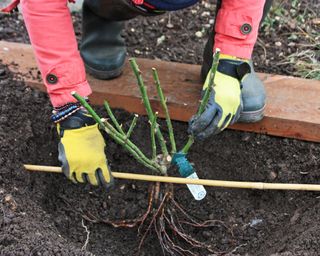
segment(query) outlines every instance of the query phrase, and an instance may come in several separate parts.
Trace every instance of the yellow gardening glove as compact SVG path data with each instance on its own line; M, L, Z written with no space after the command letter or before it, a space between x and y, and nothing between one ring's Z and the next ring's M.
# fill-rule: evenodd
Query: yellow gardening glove
M214 81L214 85L208 102L203 113L201 115L197 115L192 118L189 123L189 133L193 134L198 139L203 139L208 137L208 136L217 134L224 130L229 125L234 123L239 119L242 108L241 89L241 81L246 74L250 71L250 66L246 61L238 59L235 57L223 54L220 54L218 69L217 70ZM208 86L210 74L209 73L203 87L202 95L204 95L204 91Z
M106 156L104 150L106 146L104 139L98 128L91 116L79 110L77 113L69 117L65 120L58 124L58 131L61 139L58 147L59 151L59 159L62 164L62 168L65 175L74 182L85 183L87 182L93 185L102 185L105 187L110 187L113 183L113 179L109 170Z

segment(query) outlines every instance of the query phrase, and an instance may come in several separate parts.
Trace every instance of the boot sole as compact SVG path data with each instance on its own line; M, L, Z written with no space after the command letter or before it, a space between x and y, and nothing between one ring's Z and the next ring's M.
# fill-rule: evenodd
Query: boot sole
M247 123L254 123L262 120L264 116L265 105L264 107L258 110L254 111L241 112L240 114L240 118L239 118L238 122Z
M113 79L118 77L122 74L124 67L125 66L122 66L114 70L107 71L103 71L95 69L91 67L86 64L85 63L85 68L87 72L88 73L94 77L100 80L108 80Z

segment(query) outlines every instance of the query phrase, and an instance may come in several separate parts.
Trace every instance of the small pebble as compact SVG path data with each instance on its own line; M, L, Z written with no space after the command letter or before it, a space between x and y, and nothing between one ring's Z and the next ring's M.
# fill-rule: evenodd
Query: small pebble
M169 22L170 23L167 23L166 27L170 29L174 27L174 25L173 24Z
M166 38L165 35L160 36L162 37L157 38L157 46L158 46L164 42Z
M278 175L277 172L273 171L270 172L270 177L272 180L276 179Z
M11 194L7 194L4 198L4 202L6 202L7 203L12 201L13 199L12 195Z
M248 133L244 133L241 139L243 141L249 141L251 137L252 136Z
M201 38L203 37L203 33L200 31L198 31L195 33L196 37Z
M253 219L250 223L250 227L253 227L263 222L263 220L261 219Z
M278 42L275 42L275 45L278 47L282 46L282 44L279 40Z
M211 15L210 12L206 11L202 13L201 16L202 17L206 17Z

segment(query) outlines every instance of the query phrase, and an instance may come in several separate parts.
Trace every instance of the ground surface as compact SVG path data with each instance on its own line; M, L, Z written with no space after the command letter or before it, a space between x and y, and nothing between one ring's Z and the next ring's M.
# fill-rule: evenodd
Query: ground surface
M115 189L108 193L102 189L70 184L62 175L26 173L22 168L22 163L57 165L57 139L55 128L49 120L51 108L46 95L25 87L23 82L15 82L5 67L0 66L0 207L0 255L133 255L136 250L139 240L136 229L116 229L104 224L95 224L83 220L90 232L90 238L86 250L82 250L87 235L82 225L83 215L93 214L103 219L133 218L144 212L147 204L148 185L144 183L119 181ZM234 251L228 255L320 255L320 210L319 193L308 192L248 191L218 189L208 188L208 195L203 202L194 202L184 186L176 186L176 197L183 207L187 208L191 215L201 220L214 219L223 221L228 229L219 227L202 230L191 230L192 234L201 241L208 241L219 251ZM320 145L292 140L232 131L227 131L222 134L203 143L197 143L190 153L190 159L194 162L200 176L211 179L243 180L273 182L319 183ZM206 39L196 37L195 33L201 30L201 23L207 24L210 17L200 14L209 10L201 5L194 15L190 10L181 12L171 17L175 29L166 29L167 17L145 20L139 20L137 24L129 23L126 34L130 45L129 50L130 54L194 63L201 63L201 50ZM108 139L108 156L113 170L144 172L143 168L135 163L132 158ZM21 21L8 16L0 16L0 39L22 42L29 41ZM299 69L290 64L268 67L262 56L263 51L257 46L256 62L263 63L258 70L286 74ZM281 50L286 58L295 47L277 47L272 36L262 36L262 41L270 39L270 45L268 49L269 63L275 64ZM146 120L142 117L133 138L145 151L149 151L148 126ZM155 235L151 234L142 252L145 256L162 254ZM187 125L183 123L174 123L177 139L180 146L185 142ZM127 128L131 115L117 110L116 115ZM153 45L163 33L167 39L154 50ZM77 36L80 35L79 17L75 16ZM276 41L287 42L284 37L280 37ZM199 24L194 21L191 16L199 19ZM272 34L279 31L276 26L275 32L267 30ZM179 19L184 22L179 26ZM315 2L312 9L316 10Z

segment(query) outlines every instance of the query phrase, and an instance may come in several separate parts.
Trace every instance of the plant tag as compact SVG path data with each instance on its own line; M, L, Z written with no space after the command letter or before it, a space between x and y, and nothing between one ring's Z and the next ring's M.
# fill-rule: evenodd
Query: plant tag
M205 198L207 193L203 185L201 185L187 184L188 188L195 199L199 201ZM196 173L197 172L193 172L192 174L185 178L192 179L199 179L199 178Z

